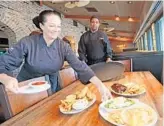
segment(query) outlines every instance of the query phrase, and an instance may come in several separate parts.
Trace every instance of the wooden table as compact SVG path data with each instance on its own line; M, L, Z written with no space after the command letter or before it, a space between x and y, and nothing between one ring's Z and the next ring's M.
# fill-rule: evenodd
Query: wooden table
M19 114L2 124L2 126L29 126L27 125L34 126L112 126L109 122L105 121L100 115L98 111L99 104L101 103L100 96L99 92L98 91L94 85L92 84L87 85L90 89L92 91L96 94L97 98L97 101L89 108L80 113L72 115L65 115L60 112L58 107L60 103L60 100L65 98L68 95L75 92L76 91L81 89L85 86L78 81L75 82L62 90L51 96L47 98L42 101ZM145 85L146 89L146 93L137 97L139 100L149 105L153 108L155 109L158 114L158 120L156 125L154 126L161 126L163 125L162 120L163 122L163 101L162 103L163 91L162 86L155 78L150 72L127 72L126 74L125 72L125 77L117 81L106 82L105 85L108 87L115 82L117 82L121 83L135 81L136 83Z

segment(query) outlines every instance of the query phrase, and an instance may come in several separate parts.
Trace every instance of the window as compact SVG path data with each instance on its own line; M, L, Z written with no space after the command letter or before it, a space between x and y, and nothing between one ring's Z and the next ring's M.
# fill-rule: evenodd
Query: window
M153 42L151 29L149 29L147 33L148 46L148 50L153 51Z
M154 23L153 23L151 28L152 32L153 44L153 49L155 52L157 48L156 47L156 37L155 32Z
M164 17L161 18L155 22L155 28L156 42L157 50L159 51L163 50L163 44L164 38L163 40L164 36Z

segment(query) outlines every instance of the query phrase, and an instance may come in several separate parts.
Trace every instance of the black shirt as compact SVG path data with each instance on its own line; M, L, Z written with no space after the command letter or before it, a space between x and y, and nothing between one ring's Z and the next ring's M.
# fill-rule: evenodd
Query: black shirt
M25 37L19 41L16 45L10 48L9 47L8 53L4 54L5 55L0 56L0 73L5 73L9 75L11 74L11 71L17 68L22 64L24 58L24 63L20 72L17 78L19 80L17 81L22 81L45 75L52 75L57 72L62 68L65 59L72 67L73 67L78 74L80 80L84 82L88 82L90 78L94 76L93 72L85 63L80 61L76 56L68 44L61 40L61 39L57 38L49 47L47 46L42 34L40 35L34 35L26 37Z
M110 58L112 58L112 50L110 46L110 43L107 36L104 32L100 31L93 32L89 31L88 31L82 35L80 39L79 44L78 51L80 59L86 62L89 60L95 60L105 58L105 59Z

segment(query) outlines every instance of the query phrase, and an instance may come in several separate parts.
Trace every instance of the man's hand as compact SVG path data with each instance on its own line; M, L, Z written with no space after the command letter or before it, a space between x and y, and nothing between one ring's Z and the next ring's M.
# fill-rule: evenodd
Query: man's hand
M113 61L111 59L111 58L107 58L106 63Z

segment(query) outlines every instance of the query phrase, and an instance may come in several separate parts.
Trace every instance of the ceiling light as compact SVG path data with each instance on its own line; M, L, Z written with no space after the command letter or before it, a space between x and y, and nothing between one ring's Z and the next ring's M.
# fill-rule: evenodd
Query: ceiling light
M116 15L115 18L116 21L120 21L120 17Z
M127 1L128 4L132 4L132 1Z
M115 4L115 2L113 1L109 1L110 4Z
M129 16L128 19L129 22L133 22L135 20L133 18Z
M75 3L77 7L81 7L85 6L89 4L90 0L80 0L76 2Z
M67 8L81 7L86 6L88 3L89 5L90 0L79 0L75 1L71 1L66 3L65 6Z
M75 2L73 1L71 2L67 2L65 5L66 8L70 8L71 9L75 7L76 7Z

